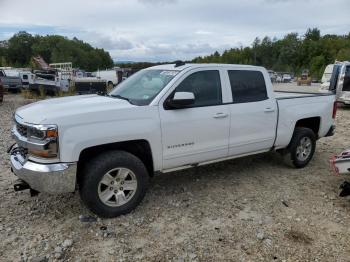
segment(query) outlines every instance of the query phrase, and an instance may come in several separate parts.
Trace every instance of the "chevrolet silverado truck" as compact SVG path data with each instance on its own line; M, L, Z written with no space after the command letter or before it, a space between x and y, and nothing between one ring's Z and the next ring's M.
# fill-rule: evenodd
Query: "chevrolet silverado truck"
M14 115L13 137L17 141L9 150L13 173L20 179L15 185L15 190L29 189L53 194L79 191L82 200L90 210L102 217L113 217L130 212L140 203L146 192L150 177L156 173L163 173L229 159L271 151L285 152L284 157L290 157L291 163L297 168L305 167L313 157L317 140L326 136L332 136L335 130L334 121L336 113L335 95L331 92L319 94L274 92L267 70L261 67L240 65L202 64L187 64L178 62L174 64L157 66L142 70L127 79L106 95L85 95L51 99L38 102L17 109Z

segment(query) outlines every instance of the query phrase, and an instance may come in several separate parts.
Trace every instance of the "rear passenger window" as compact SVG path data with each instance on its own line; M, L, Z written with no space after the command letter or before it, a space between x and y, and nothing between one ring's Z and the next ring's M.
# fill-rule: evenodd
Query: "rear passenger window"
M267 95L265 81L262 73L258 71L234 70L228 71L230 82L232 93L234 103L240 103L262 101L268 99Z
M209 70L203 71L196 72L190 75L180 83L178 87L175 90L175 92L192 92L195 97L195 104L191 107L207 106L218 105L222 104L222 97L221 86L220 75L219 71L215 70Z

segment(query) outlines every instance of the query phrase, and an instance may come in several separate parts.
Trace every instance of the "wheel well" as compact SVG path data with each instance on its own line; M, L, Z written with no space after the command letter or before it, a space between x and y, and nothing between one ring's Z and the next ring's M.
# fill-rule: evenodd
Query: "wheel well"
M132 140L128 141L106 144L92 147L84 149L80 154L78 164L78 168L77 172L78 176L78 181L81 176L84 165L90 159L99 154L107 151L116 150L120 150L128 152L134 155L140 159L145 165L150 176L153 176L154 170L153 165L153 161L151 149L148 141L144 140Z
M298 120L295 126L296 127L303 127L307 128L312 129L317 138L320 126L320 117L313 117L311 118L307 118Z

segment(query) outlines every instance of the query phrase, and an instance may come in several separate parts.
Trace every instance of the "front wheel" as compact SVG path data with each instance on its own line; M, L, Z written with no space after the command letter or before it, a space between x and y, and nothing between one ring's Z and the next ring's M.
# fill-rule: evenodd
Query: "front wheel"
M289 147L288 147L293 165L297 168L302 168L306 166L311 160L314 154L316 146L316 137L314 133L311 129L302 127L296 127L291 141Z
M121 151L109 151L94 158L85 165L84 172L79 188L80 194L83 201L90 210L99 216L104 217L114 217L131 212L142 201L147 189L149 176L146 168L141 160L135 156L127 152Z

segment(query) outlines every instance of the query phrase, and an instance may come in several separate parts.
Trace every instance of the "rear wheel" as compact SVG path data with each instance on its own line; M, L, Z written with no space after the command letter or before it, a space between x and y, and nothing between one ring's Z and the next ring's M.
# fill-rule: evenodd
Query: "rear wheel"
M293 165L298 168L302 168L306 166L311 160L314 154L316 146L316 137L314 133L311 129L302 127L296 127L291 141L288 149L290 153L291 160Z
M82 180L79 189L82 200L91 211L102 217L114 217L128 213L134 209L142 201L147 189L149 176L146 168L140 159L130 153L122 151L111 151L100 155L93 159L85 166Z

